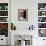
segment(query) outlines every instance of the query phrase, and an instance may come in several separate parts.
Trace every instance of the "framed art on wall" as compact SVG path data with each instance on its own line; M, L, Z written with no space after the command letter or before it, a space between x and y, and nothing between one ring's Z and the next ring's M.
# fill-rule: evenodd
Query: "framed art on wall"
M18 20L21 21L28 21L28 9L18 9Z

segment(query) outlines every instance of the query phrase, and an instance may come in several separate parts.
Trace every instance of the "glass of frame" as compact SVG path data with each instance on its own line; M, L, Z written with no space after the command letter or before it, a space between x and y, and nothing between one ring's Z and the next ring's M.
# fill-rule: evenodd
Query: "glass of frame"
M18 9L18 20L21 21L28 21L28 9Z

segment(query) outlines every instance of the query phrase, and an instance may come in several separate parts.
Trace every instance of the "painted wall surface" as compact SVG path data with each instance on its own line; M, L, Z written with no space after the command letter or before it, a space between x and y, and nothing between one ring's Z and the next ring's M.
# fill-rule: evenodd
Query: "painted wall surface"
M8 0L0 0L0 3L8 3Z
M38 26L38 17L37 19L38 15L38 3L46 3L46 0L11 0L11 22L15 24L13 25L15 25L17 30L16 31L19 32L18 30L28 30L29 28L29 26L34 25L35 27L34 33L35 32L34 34L33 32L33 36L34 36L32 40L33 44L32 42L33 46L44 46L43 38L39 38L41 37L38 38L38 29L37 30ZM28 9L28 21L18 21L18 9Z
M21 0L17 1L19 0L12 0L11 3L11 17L12 15L11 19L12 21L10 22L12 22L16 25L16 29L19 30L28 30L29 28L29 26L34 25L36 28L37 23L36 25L37 21L37 2L36 1L28 0L22 0L24 1ZM18 9L28 9L28 21L18 21ZM34 4L34 5L33 6L33 4Z

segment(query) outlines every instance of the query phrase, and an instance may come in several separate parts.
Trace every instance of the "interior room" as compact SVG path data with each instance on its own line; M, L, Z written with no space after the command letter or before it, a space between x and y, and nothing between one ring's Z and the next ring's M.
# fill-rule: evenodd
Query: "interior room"
M46 46L46 0L0 0L0 46Z

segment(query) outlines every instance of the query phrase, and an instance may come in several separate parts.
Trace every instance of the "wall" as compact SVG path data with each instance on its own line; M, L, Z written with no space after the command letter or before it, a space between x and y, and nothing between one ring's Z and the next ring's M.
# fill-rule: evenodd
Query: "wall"
M24 31L28 29L28 27L32 25L32 23L35 27L35 29L36 35L34 36L39 36L37 34L38 30L37 32L37 25L38 27L37 22L38 22L37 19L37 11L38 7L37 4L37 0L32 1L34 0L22 0L24 1L20 0L19 1L17 0L11 0L11 22L12 22L16 25L16 29L18 29L15 31L21 32L19 31L18 30L24 30ZM28 21L18 21L18 9L28 9ZM33 40L33 46L35 44L36 46L37 42L37 41L34 37ZM35 34L34 32L33 34ZM25 4L25 2L26 2L26 3ZM36 41L36 42L35 43L35 41Z
M35 1L29 0L22 0L24 1L20 0L19 1L17 0L12 0L11 3L11 17L12 15L11 19L12 21L10 22L12 22L16 25L16 29L19 30L26 30L30 27L29 26L33 25L32 24L36 26L35 22L36 24L37 22L37 12L36 14L37 10L37 1L35 4ZM28 9L28 21L18 21L18 9ZM26 2L26 3L25 4L25 2ZM33 6L33 4L34 4L34 5ZM36 19L35 20L35 18L36 18Z
M28 30L28 27L33 24L35 26L35 29L34 32L36 32L36 34L35 33L33 33L34 35L33 36L35 37L32 40L34 40L32 41L33 42L33 46L41 46L39 44L42 44L42 46L44 46L44 44L43 44L43 38L38 38L38 30L37 30L37 27L38 27L38 18L37 17L38 17L38 3L45 3L46 2L46 0L11 0L11 22L14 23L14 25L16 25L16 29L18 29L16 30L17 31L17 30ZM18 9L28 9L28 21L18 21ZM25 2L27 2L25 3ZM38 43L40 43L38 44ZM18 31L19 32L19 31ZM36 37L37 36L37 37Z
M0 0L0 3L8 3L8 0Z

